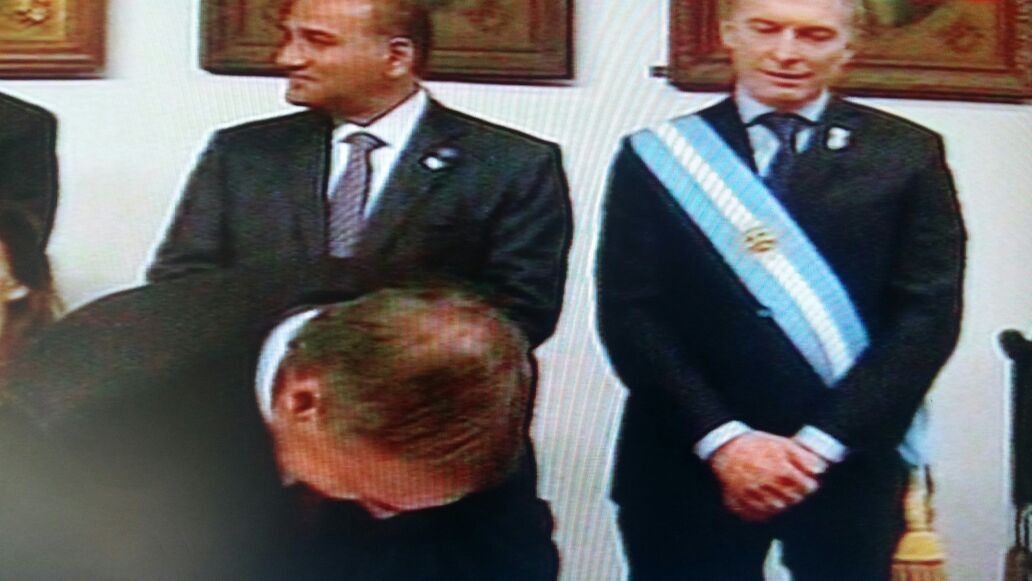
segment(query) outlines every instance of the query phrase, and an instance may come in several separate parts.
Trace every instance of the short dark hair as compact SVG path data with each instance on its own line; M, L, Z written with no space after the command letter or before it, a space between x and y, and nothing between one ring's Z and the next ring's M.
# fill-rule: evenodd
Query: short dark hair
M427 71L432 44L432 26L431 17L432 3L427 0L370 0L374 10L374 21L377 32L386 36L407 38L412 42L414 49L414 57L413 72L420 77L424 77Z
M11 274L15 280L30 290L26 296L8 303L3 307L7 309L3 332L0 338L0 364L15 356L22 345L41 329L53 321L60 310L60 303L55 292L49 260L41 243L40 227L23 209L9 204L0 204L0 251L4 252Z
M497 483L512 471L524 452L531 379L528 344L519 329L481 299L463 290L438 289L384 289L350 302L326 307L302 329L289 347L278 377L282 378L287 368L317 375L327 389L327 414L341 441L357 437L401 458L425 463L437 472L466 474L477 489Z

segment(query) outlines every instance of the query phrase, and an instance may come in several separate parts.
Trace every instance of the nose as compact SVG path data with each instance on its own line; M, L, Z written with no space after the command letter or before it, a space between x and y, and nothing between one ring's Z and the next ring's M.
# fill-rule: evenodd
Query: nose
M288 70L294 70L304 66L305 60L303 53L292 39L286 39L279 47L276 52L274 61L277 67Z
M793 29L787 28L780 32L772 53L777 62L782 65L790 64L800 59L798 40Z

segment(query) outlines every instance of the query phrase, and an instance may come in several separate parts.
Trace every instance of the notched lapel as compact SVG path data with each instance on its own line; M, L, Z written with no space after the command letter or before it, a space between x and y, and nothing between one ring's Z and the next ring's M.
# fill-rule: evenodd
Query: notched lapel
M396 238L401 231L404 223L412 218L411 209L417 204L422 203L442 180L453 173L459 165L470 160L470 154L454 143L465 131L465 127L457 121L449 111L431 100L424 115L420 121L408 144L399 157L368 221L360 245L362 255L380 255L383 248Z
M278 144L286 154L283 167L269 168L283 194L299 202L294 205L294 237L303 242L307 256L319 256L324 251L326 235L326 187L331 152L330 141L332 137L333 123L329 117L313 112L310 116L299 119L297 129L288 136L283 144Z
M742 162L746 164L755 174L757 171L752 146L746 129L733 98L729 97L713 106L699 112L702 117L738 155Z
M828 180L838 175L853 175L845 169L856 161L862 135L861 120L849 106L838 98L832 98L805 151L799 156L795 167L792 171L792 189L806 196L822 193Z

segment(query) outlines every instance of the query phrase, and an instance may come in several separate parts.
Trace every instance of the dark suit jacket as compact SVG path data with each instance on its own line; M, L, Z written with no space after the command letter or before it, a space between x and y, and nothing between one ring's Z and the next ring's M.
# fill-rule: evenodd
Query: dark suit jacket
M254 387L256 359L263 338L285 310L298 304L351 297L375 284L339 273L363 271L334 264L331 269L318 267L237 269L201 274L112 295L76 311L58 323L15 366L9 384L10 401L2 410L0 453L0 578L263 579L305 578L375 580L554 579L557 560L549 535L551 520L546 504L514 483L470 496L452 505L378 522L350 503L341 503L335 513L323 516L330 528L314 536L298 536L294 501L279 479L270 438L258 411Z
M287 514L269 437L257 411L254 384L256 354L264 336L282 312L317 290L314 271L277 269L207 273L111 295L74 312L52 326L9 370L2 428L9 431L0 452L4 462L0 551L15 552L3 557L2 578L250 578L280 541ZM12 575L13 565L25 570Z
M56 146L57 122L53 114L40 107L0 93L0 199L11 202L20 207L35 220L41 234L41 245L45 245L51 229L57 201L58 185Z
M536 346L553 333L561 305L572 225L567 188L558 148L553 144L455 112L432 101L398 160L364 231L355 256L374 264L387 281L429 277L451 279L478 286L485 296L495 297ZM310 111L245 124L217 132L191 176L175 218L147 276L152 280L168 279L192 270L253 263L271 256L310 259L324 256L326 245L326 192L332 122L328 116ZM447 163L435 171L425 161L433 156Z
M834 98L809 147L800 157L790 178L793 194L786 206L844 283L867 329L872 344L833 389L827 388L709 243L625 142L611 168L597 268L600 333L613 367L630 392L619 447L614 495L619 501L654 493L659 485L677 487L689 464L698 462L690 450L702 436L729 420L739 420L766 431L790 436L803 425L814 425L855 450L890 450L899 443L928 388L953 349L958 335L965 236L954 189L938 134L886 113ZM753 166L751 147L733 100L726 100L699 113L749 165ZM848 147L836 151L827 147L827 132L836 126L850 132Z

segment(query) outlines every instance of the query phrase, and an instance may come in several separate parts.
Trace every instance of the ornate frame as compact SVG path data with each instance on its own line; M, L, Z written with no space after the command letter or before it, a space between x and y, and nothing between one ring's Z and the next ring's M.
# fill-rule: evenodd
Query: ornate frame
M572 77L572 0L452 0L449 6L438 10L433 18L436 33L428 78L487 81L568 79ZM284 0L202 0L202 20L201 67L216 74L255 75L277 75L271 61L279 37L273 25Z
M0 3L0 78L77 78L102 76L105 56L105 0L8 0Z
M895 27L872 28L867 47L854 60L846 77L838 86L844 93L859 95L918 98L1016 101L1032 97L1032 0L941 0L937 2L882 2L894 6L910 4L926 6L924 20ZM671 0L669 80L682 90L725 90L730 87L732 75L729 60L722 48L719 37L720 0ZM941 48L928 45L933 39L941 43Z

